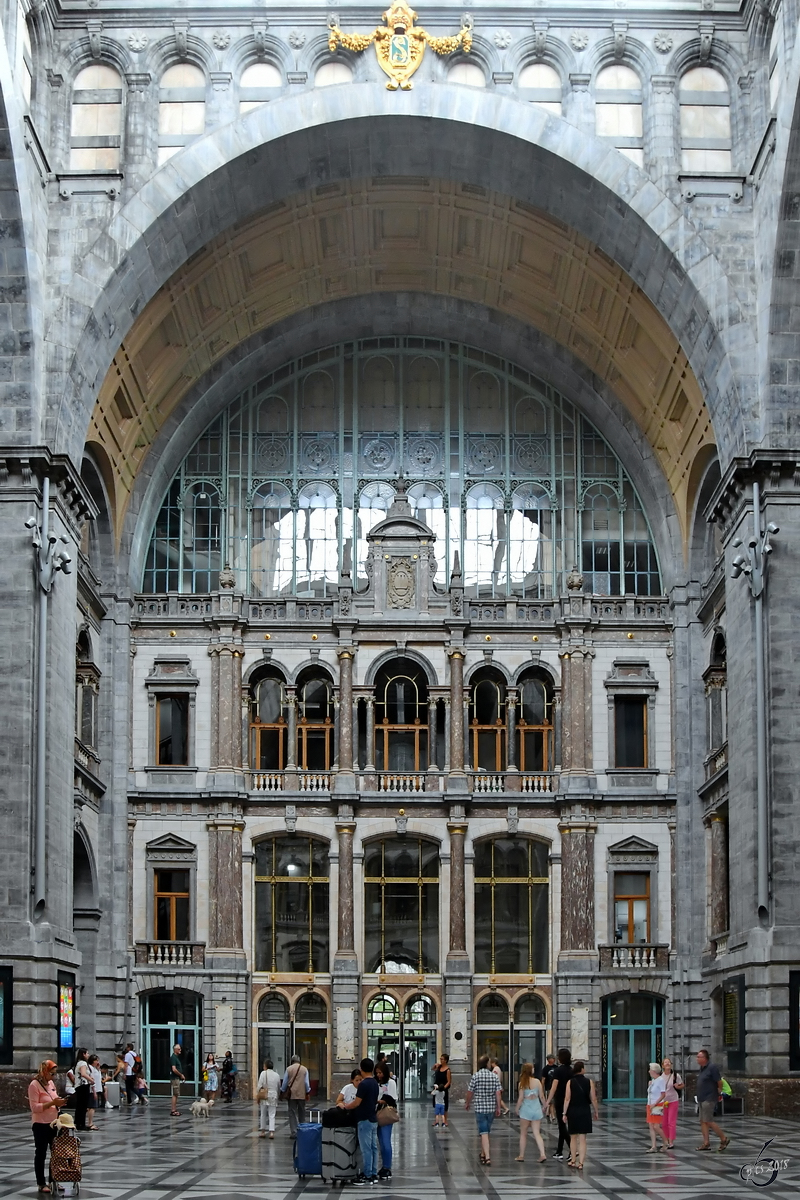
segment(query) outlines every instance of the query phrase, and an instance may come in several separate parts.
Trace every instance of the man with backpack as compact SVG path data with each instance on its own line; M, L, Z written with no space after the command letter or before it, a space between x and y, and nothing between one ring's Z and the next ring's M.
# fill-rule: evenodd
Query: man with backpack
M124 1056L125 1070L125 1081L126 1097L128 1105L138 1102L135 1092L135 1079L137 1070L141 1070L141 1057L134 1052L134 1043L127 1043Z

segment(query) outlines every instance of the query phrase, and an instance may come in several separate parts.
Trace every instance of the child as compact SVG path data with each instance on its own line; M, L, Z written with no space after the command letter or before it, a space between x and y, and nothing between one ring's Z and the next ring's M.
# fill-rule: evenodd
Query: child
M136 1072L134 1083L134 1090L140 1104L146 1104L149 1102L146 1098L148 1090L148 1085L143 1075L142 1069Z
M445 1092L436 1085L432 1091L435 1118L434 1122L434 1126L438 1128L445 1128Z

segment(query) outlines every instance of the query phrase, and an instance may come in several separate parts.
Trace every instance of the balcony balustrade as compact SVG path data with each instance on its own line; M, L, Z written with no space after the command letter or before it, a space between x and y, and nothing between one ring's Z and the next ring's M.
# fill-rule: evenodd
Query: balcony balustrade
M137 965L146 965L171 968L200 967L205 966L205 943L182 941L148 941L135 943L135 956Z
M635 974L651 971L667 971L669 967L669 948L667 944L640 943L636 944L619 944L599 947L600 972Z

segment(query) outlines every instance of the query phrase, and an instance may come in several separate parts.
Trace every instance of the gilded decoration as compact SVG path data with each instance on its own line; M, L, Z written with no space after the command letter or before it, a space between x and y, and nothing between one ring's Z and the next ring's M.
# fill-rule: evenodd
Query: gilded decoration
M411 78L422 62L426 45L439 55L448 55L460 49L469 54L472 43L472 23L466 21L457 36L438 38L415 26L417 15L404 0L397 0L383 15L385 25L366 35L345 33L331 20L328 43L332 54L339 45L353 52L361 52L374 42L379 66L389 78L388 90L407 89L412 87Z

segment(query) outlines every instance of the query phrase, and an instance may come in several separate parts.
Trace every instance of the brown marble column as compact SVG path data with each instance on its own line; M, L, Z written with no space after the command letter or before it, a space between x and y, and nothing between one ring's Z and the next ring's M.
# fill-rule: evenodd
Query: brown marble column
M242 836L245 826L242 820L235 816L220 815L207 821L209 858L209 948L215 951L241 951L243 944L242 898L243 883L242 868Z
M355 821L337 821L338 847L338 938L336 959L355 960L354 916L353 843L354 845Z
M353 650L339 650L340 669L339 692L339 769L343 772L353 773Z
M448 823L450 839L450 942L448 958L466 958L466 897L465 874L465 841L467 826L465 822Z
M581 646L572 646L561 655L563 704L561 736L563 773L590 775L592 768L592 723L591 712L592 696L591 675L594 650Z
M594 849L596 826L583 823L559 826L561 837L561 951L579 951L594 950L596 945L594 890L595 884Z
M464 660L463 651L453 650L449 654L450 660L450 776L463 777L466 784L464 765L465 743L464 700L463 674Z
M236 643L218 642L208 647L212 662L212 719L210 768L215 772L240 772L242 768L242 733L241 710L242 668L242 650Z
M712 938L727 932L729 927L729 879L728 856L728 828L726 815L716 812L710 818L711 864L711 895L710 932Z

